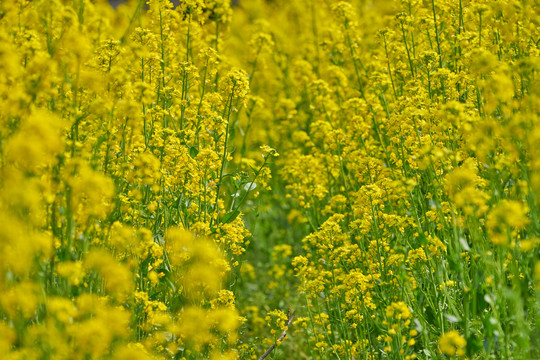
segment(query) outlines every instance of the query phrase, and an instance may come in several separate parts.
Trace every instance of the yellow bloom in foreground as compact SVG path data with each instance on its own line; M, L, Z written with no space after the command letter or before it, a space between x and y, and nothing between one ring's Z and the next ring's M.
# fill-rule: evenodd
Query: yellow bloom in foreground
M134 286L132 274L129 269L125 264L119 262L111 255L104 250L100 249L94 249L89 252L85 260L85 269L97 271L104 281L104 287L108 293L112 295L122 302L131 296Z
M192 233L182 229L175 228L169 229L166 239L166 244L167 256L177 276L177 279L188 297L194 299L204 296L215 297L221 288L223 280L230 269L229 265L216 245L210 240L194 236Z
M442 335L439 340L439 348L442 353L450 356L454 355L461 356L465 356L465 349L467 342L457 331L453 330Z
M501 200L488 215L486 223L492 243L499 245L506 244L508 240L509 229L522 230L530 221L527 215L529 209L527 205L519 201L511 200Z
M61 136L63 121L55 115L43 110L33 110L31 114L21 122L19 131L6 142L5 151L7 160L20 168L30 172L37 171L41 168L52 165L55 161L57 155L61 153L64 147L64 142Z

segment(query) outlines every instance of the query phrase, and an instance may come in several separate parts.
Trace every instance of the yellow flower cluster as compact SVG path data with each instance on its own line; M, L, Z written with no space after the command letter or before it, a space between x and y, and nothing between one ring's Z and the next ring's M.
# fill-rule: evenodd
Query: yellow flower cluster
M275 199L269 210L288 222L283 233L271 228L259 231L279 244L288 239L294 251L275 259L275 249L266 257L272 278L266 283L272 294L281 296L294 280L280 264L290 255L300 299L291 294L287 301L304 305L309 320L301 340L309 344L303 350L308 358L326 359L435 357L440 356L497 357L523 359L538 356L529 306L538 311L534 271L538 258L538 202L539 196L538 89L539 49L537 45L539 14L532 3L511 0L470 2L448 0L344 1L244 1L230 29L241 38L232 40L230 54L239 53L246 42L264 50L248 54L243 68L252 67L251 92L262 99L265 108L252 107L256 117L249 118L251 131L259 132L248 143L269 142L279 153L271 183ZM448 329L458 330L463 341L440 340L449 334Z
M439 348L442 353L446 355L451 356L455 355L460 357L465 355L465 347L467 343L466 341L457 331L453 330L443 334L439 340Z
M505 358L521 360L539 358L538 327L540 272L540 113L540 14L534 1L482 0L272 0L131 0L114 7L104 0L15 0L0 2L0 355L7 359L258 359L265 356L321 359Z
M231 269L245 251L250 236L240 213L252 190L244 185L271 178L266 160L252 159L253 169L233 160L234 125L251 88L247 73L222 61L220 47L232 18L232 9L228 1L187 1L176 8L167 0L131 1L115 9L104 1L18 1L0 3L0 194L0 324L2 357L8 359L93 359L238 358L235 346L241 321L230 286ZM278 154L266 146L264 156Z

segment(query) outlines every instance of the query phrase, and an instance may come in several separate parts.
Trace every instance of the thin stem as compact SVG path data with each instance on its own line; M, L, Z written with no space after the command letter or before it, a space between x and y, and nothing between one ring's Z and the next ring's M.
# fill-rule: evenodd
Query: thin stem
M226 110L228 106L226 125L226 128L222 160L218 180L216 192L215 205L214 211L216 214L216 220L219 220L219 215L218 206L219 196L221 185L223 178L223 174L227 158L227 150L229 137L230 123L230 116L232 109L232 105L234 93L234 86L225 108ZM210 219L210 227L212 226L214 218Z
M435 6L435 2L436 1L432 0L432 7L433 15L435 30L436 40L439 58L439 65L441 69L443 66L442 59L442 55L440 42L439 35L439 29L438 29L436 13Z
M294 319L295 315L295 311L294 310L292 314L289 318L288 316L287 329L283 330L283 331L281 335L277 340L258 360L262 360L268 356L274 349L276 346L277 342L281 342L286 336L288 327L290 326Z

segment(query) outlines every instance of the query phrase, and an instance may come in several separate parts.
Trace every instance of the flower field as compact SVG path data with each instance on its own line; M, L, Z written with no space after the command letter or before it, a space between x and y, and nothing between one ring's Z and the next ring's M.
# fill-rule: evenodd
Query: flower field
M131 0L114 8L105 0L7 0L0 3L0 358L12 360L289 359L345 360L406 359L540 359L540 5L533 0L239 0L186 0L174 5L167 0Z

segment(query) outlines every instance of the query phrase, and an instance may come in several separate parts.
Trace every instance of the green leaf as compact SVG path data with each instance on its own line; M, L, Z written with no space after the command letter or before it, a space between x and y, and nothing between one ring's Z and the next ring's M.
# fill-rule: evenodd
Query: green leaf
M199 151L196 147L192 146L193 147L190 147L189 153L192 158L194 158L198 155Z
M240 213L240 211L236 210L234 210L225 214L221 222L224 224L229 223L235 220L236 218Z
M249 164L250 169L256 174L258 174L259 171L260 170L253 167L250 165Z

